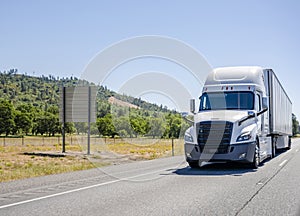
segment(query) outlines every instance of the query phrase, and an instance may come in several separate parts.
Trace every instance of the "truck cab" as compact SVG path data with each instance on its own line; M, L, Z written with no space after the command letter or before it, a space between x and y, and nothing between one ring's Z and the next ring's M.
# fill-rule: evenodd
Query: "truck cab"
M269 100L266 89L266 84L264 74L264 70L260 67L228 67L214 69L208 76L203 88L199 103L199 109L195 111L195 100L191 100L190 112L194 114L194 119L193 124L185 133L184 139L185 154L186 160L192 168L199 167L203 161L218 161L227 162L231 161L238 162L247 163L253 168L257 168L261 161L269 157L275 156L275 146L272 142L272 138L270 134L269 115Z

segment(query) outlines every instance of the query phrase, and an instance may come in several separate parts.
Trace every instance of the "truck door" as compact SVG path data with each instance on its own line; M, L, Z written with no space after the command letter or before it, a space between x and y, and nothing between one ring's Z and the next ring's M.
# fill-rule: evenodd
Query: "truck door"
M265 125L265 119L264 114L260 114L262 115L257 116L257 122L258 134L260 146L260 155L264 157L267 153L268 149L267 148L266 138ZM262 110L262 94L259 92L257 92L256 97L256 111L258 112Z

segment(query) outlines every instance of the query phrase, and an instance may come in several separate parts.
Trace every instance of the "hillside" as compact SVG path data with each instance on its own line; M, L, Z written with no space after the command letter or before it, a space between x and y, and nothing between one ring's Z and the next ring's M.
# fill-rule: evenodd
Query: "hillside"
M140 109L141 108L133 104L126 102L123 101L116 98L112 96L110 97L109 97L108 101L110 104L119 106L124 107L132 108L136 109Z
M78 85L81 86L90 84L89 82L75 78L77 77L63 78L55 77L51 75L38 77L30 76L23 74L18 74L16 69L13 69L9 71L0 72L0 92L1 98L8 99L14 104L18 104L23 102L32 104L35 107L46 109L48 105L53 105L57 106L60 100L59 95L60 88L64 85L65 86L74 86ZM98 102L108 102L109 98L113 97L115 99L110 99L110 104L114 100L116 104L125 105L127 102L127 106L132 103L132 107L139 107L151 111L159 111L168 112L167 107L160 106L141 100L141 98L136 98L125 95L119 94L111 90L104 86L100 86L98 90L97 98ZM123 104L120 102L124 102Z
M59 94L61 86L84 86L93 84L75 77L65 78L55 78L53 75L37 77L17 73L17 70L13 69L9 71L0 72L0 134L11 135L22 135L26 134L39 135L37 134L53 136L61 132L61 125L58 117ZM142 99L116 93L105 86L99 86L97 97L97 123L92 125L92 134L99 134L103 136L115 136L117 135L126 137L139 136L166 137L178 137L180 133L182 125L187 126L182 120L180 115L174 111L170 111L166 106L153 104L142 100ZM68 123L66 129L67 133L86 133L87 129L86 123Z

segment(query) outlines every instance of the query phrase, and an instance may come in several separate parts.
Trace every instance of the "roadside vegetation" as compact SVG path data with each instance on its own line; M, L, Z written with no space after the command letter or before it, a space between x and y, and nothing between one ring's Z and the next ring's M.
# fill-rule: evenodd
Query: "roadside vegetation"
M300 129L299 126L299 121L298 121L296 116L293 114L292 115L292 122L293 130L293 134L294 138L296 135L298 137L300 132L299 129Z

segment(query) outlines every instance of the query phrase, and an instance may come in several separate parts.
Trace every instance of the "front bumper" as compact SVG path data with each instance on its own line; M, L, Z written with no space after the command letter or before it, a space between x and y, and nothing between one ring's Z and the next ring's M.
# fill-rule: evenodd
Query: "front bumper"
M255 149L256 142L246 142L248 143L236 144L232 144L228 146L228 151L227 153L219 154L221 153L216 154L214 150L210 150L210 152L202 152L200 151L200 147L196 144L185 143L184 148L185 146L185 152L186 160L187 162L194 161L226 161L224 162L230 161L243 162L248 163L253 161Z

